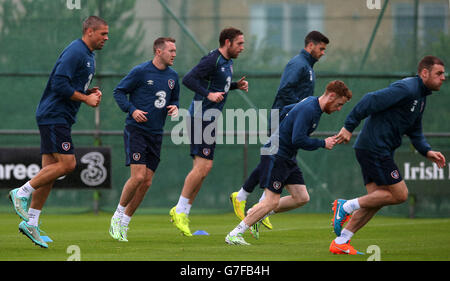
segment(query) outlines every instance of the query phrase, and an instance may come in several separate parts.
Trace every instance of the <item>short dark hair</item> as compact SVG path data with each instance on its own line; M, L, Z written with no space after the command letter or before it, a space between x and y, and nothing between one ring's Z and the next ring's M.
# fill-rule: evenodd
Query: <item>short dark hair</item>
M327 86L326 87L326 93L334 92L338 96L343 97L347 97L349 101L352 97L352 93L351 90L347 87L343 81L338 80L334 80L334 81L329 82Z
M231 41L229 42L233 42L233 41L237 36L242 35L243 35L243 32L233 27L230 27L226 28L221 31L219 39L220 47L224 46L227 39Z
M432 67L436 64L440 65L445 66L443 61L439 58L435 56L430 55L426 55L428 56L423 57L421 61L419 63L417 68L418 74L424 69L431 71Z
M100 26L106 26L108 25L106 21L103 19L97 16L89 16L88 18L83 21L83 35L87 30L88 28L92 28L95 30Z
M311 42L315 44L316 45L322 42L326 44L329 44L329 40L325 35L318 31L312 31L306 35L305 40L305 47Z
M170 42L174 43L177 41L173 38L169 37L158 37L154 42L153 47L153 51L155 55L158 48L162 48L166 42Z

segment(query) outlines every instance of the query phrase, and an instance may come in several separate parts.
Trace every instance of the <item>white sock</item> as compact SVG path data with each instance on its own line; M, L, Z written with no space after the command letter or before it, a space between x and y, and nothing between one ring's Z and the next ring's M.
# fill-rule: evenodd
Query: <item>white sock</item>
M264 220L265 218L275 214L275 212L276 211L272 210L270 212L263 217L260 221Z
M249 227L244 221L243 222L242 220L240 224L236 226L236 228L229 233L230 236L234 236L238 234L239 233L243 234Z
M240 201L246 201L248 197L250 194L250 193L246 191L242 188L241 188L238 193L236 197L237 200Z
M183 213L187 214L190 210L189 202L189 198L186 198L180 195L176 208L176 213Z
M29 181L24 184L24 185L20 187L17 193L18 198L19 197L22 197L29 198L33 191L34 193L35 189L30 185Z
M125 207L120 205L120 203L119 203L115 212L113 216L113 218L123 219L122 218L124 214L125 208Z
M350 214L354 212L354 211L359 209L360 207L359 203L357 198L351 200L349 200L344 203L343 206L344 211Z
M125 226L126 227L128 226L131 219L131 217L126 215L127 214L123 214L121 221L121 226Z
M29 208L28 212L29 222L28 220L27 224L33 226L38 226L39 217L41 212L41 210L40 210Z
M264 191L259 200L260 203L263 199L264 201L265 196L265 192Z
M183 212L187 215L189 215L191 207L192 207L192 204L186 204L185 211Z
M348 242L352 237L354 234L354 233L344 228L342 231L340 236L335 239L335 243L338 244L344 244Z

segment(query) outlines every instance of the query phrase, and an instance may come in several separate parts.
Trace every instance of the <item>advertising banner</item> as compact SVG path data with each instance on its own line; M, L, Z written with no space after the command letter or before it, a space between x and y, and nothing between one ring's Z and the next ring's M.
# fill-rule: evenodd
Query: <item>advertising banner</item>
M395 160L406 183L410 192L409 193L435 195L450 195L450 168L448 158L446 167L440 169L437 165L418 153L406 152L396 152L395 156ZM445 156L450 157L450 151L440 151Z
M54 188L88 189L107 188L111 188L111 149L108 147L77 147L75 150L75 155L77 162L76 169L71 173L56 180ZM32 178L40 171L41 167L40 147L32 147L18 148L2 147L0 150L0 188L9 189L19 187Z

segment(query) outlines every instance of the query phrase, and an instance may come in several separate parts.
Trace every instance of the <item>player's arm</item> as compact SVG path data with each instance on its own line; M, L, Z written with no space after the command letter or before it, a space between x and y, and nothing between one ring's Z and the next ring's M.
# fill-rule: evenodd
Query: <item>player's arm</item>
M304 79L309 79L309 73L306 71L305 67L298 63L288 63L285 68L282 77L278 91L278 94L281 100L283 100L283 104L290 104L299 102L298 98L296 94L295 90L302 79L302 77L308 77Z
M80 62L81 61L78 53L68 51L61 56L60 61L55 71L52 81L52 90L57 94L64 98L85 103L90 106L94 107L98 106L101 100L101 92L97 89L93 95L87 95L83 93L78 91L72 86L72 82L73 78L76 74L77 69Z
M73 95L69 98L72 100L82 102L92 107L96 107L100 104L102 95L100 91L96 91L91 93L92 94L87 95L77 91L74 91Z
M418 152L433 162L436 163L439 168L442 168L446 166L446 161L445 157L441 152L432 150L423 133L422 128L422 116L420 116L415 122L411 128L405 134L410 138L411 142Z
M416 120L406 133L406 135L410 138L411 142L416 149L419 153L426 157L429 150L430 152L431 148L431 147L426 140L426 139L423 134L422 129L422 116L421 116L416 119Z
M280 112L279 117L279 122L281 123L282 120L286 117L290 110L291 110L295 107L296 103L292 104L290 104L283 107Z
M312 151L322 147L322 148L326 148L326 141L321 139L312 138L308 135L308 131L312 121L311 116L314 114L305 108L299 111L298 115L295 119L292 132L292 138L291 140L294 146L298 147L304 150Z
M114 88L113 94L114 98L120 109L124 112L128 113L138 122L146 122L147 118L146 116L147 112L137 109L128 99L127 95L133 92L138 86L139 76L139 72L137 68L133 68L127 76L123 78L115 89Z
M224 92L211 92L202 85L202 81L209 80L209 78L216 70L216 61L217 57L213 56L206 56L201 59L199 63L185 75L182 81L185 86L191 90L205 97L214 102L219 102L223 100L223 96Z
M383 111L394 105L403 99L409 96L410 92L408 88L404 85L400 83L396 83L386 88L373 92L366 94L356 105L348 115L344 124L344 128L349 132L353 132L355 128L359 126L360 122L372 114Z
M232 82L230 86L230 90L234 90L237 89L242 90L246 92L248 92L248 81L244 80L246 79L246 76L243 76L240 80L236 82Z

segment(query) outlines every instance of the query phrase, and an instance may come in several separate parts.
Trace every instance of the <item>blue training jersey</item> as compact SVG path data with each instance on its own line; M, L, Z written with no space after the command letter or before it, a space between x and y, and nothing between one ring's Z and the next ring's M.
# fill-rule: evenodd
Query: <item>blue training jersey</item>
M174 105L179 106L179 89L178 73L169 67L163 70L156 68L153 63L149 61L136 66L130 72L127 76L123 78L114 90L114 97L121 110L127 113L126 124L138 127L152 134L163 134L163 129L168 112L167 105ZM140 123L136 122L131 114L137 109L148 112L146 116L148 121ZM129 99L125 96L129 94Z
M302 51L291 59L286 66L283 72L278 90L273 104L271 109L280 109L287 105L297 103L305 98L314 94L314 88L316 79L313 67L317 60L309 53L305 50L303 48Z
M190 115L201 118L207 109L215 109L222 111L228 95L229 90L237 89L237 83L232 83L233 65L232 59L226 59L217 48L201 59L199 63L184 76L183 80L183 84L191 90L195 92L195 94L189 109ZM217 103L210 101L207 97L210 92L225 92L224 98L221 102ZM200 105L200 101L202 106L201 109L194 106L197 104Z
M70 100L75 91L85 94L95 74L95 54L91 52L85 43L80 38L70 43L63 51L59 57L52 71L45 89L36 111L36 117L38 125L61 124L66 124L70 126L76 122L76 115L82 102Z
M400 146L402 142L402 136L406 134L410 138L412 143L419 153L425 156L431 148L427 142L422 132L422 117L426 103L426 97L432 93L423 83L422 79L418 76L403 79L395 82L386 88L366 94L357 104L352 110L347 117L344 126L348 131L353 132L363 119L366 119L363 127L354 144L354 148L368 150L381 155L388 155L392 156L396 148Z
M283 158L295 160L298 149L301 149L310 151L315 150L321 147L325 147L325 141L321 139L310 138L310 136L316 129L319 123L320 118L323 112L319 104L318 97L311 96L304 99L300 102L294 105L290 105L285 108L292 108L285 116L281 122L279 127L276 131L270 138L268 143L264 146L263 150L266 154L271 151L271 153Z

